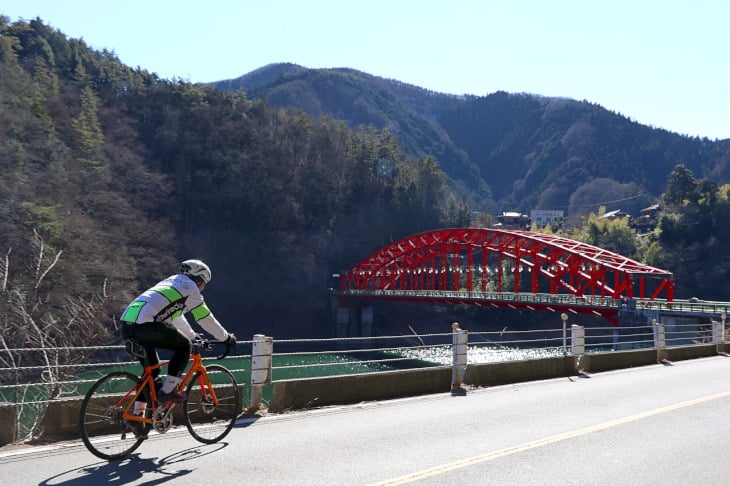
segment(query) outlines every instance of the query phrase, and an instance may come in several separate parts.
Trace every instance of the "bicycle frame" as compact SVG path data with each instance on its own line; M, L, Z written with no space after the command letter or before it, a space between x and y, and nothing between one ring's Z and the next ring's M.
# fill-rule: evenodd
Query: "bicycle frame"
M103 459L115 460L127 457L148 437L148 432L165 433L172 427L177 400L158 402L159 396L153 374L159 373L161 367L169 365L169 360L150 366L148 361L140 378L127 371L114 371L99 378L86 393L80 409L79 430L82 440L91 453ZM226 351L216 359L223 359L235 343L231 340L211 342L204 339L194 341L190 355L191 363L175 390L188 396L181 402L183 422L194 439L202 443L211 444L219 441L232 431L241 409L241 399L238 385L232 373L222 365L214 364L204 365L201 350L210 348L209 344L226 344ZM140 357L139 349L134 347L135 341L128 341L130 354ZM137 401L144 403L144 414L135 409ZM114 433L122 433L116 440L112 438Z
M170 361L165 361L154 365L145 367L144 372L141 378L141 384L129 390L117 403L119 407L133 394L133 400L127 402L127 406L123 409L122 418L131 421L142 422L140 423L151 424L156 411L158 410L157 392L152 374L153 370L160 368L167 365ZM186 387L197 371L200 373L198 379L202 395L211 399L213 404L218 407L219 403L212 384L209 378L200 353L191 353L190 356L192 363L185 374L183 378L176 388L177 391L181 393ZM146 387L149 391L152 404L152 417L145 417L134 414L134 404L143 392ZM175 402L168 402L163 406L168 411L175 406Z

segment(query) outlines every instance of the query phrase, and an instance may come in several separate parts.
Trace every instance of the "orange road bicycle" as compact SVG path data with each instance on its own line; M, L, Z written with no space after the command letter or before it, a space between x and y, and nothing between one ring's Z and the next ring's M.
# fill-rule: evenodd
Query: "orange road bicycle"
M173 418L180 415L175 402L158 403L156 389L152 371L169 363L169 360L150 367L143 347L138 343L129 339L126 343L128 353L145 359L144 373L141 378L127 371L112 372L98 380L88 391L81 405L79 425L82 439L89 451L98 457L109 460L123 459L139 447L152 429L159 433L165 433L173 426ZM241 398L238 385L232 373L224 367L216 364L204 365L200 351L222 343L195 338L191 356L192 363L177 388L178 393L187 393L187 398L182 404L182 418L190 434L198 441L210 444L223 439L232 429L241 411ZM135 410L135 402L144 402L144 410ZM224 353L216 358L223 359L231 349L229 343Z

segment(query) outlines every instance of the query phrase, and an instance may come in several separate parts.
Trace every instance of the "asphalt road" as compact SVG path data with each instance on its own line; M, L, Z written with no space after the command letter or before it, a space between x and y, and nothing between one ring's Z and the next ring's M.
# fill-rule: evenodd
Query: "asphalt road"
M730 358L722 356L583 376L471 390L464 396L438 395L320 409L242 421L221 444L201 445L189 436L184 428L151 437L129 459L111 463L94 458L78 440L43 446L6 446L0 450L0 475L3 484L22 485L175 484L226 485L367 485L371 484L468 485L624 485L727 485L730 460Z

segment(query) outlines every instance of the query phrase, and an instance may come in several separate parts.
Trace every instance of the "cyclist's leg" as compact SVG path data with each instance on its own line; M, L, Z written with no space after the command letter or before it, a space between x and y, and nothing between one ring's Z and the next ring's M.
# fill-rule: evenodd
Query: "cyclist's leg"
M191 342L185 335L173 328L174 332L169 333L166 337L166 348L173 350L173 355L170 360L168 367L168 373L161 387L160 391L163 396L179 401L185 399L184 395L175 394L175 389L181 381L181 376L188 363L191 350Z
M150 361L155 364L159 362L155 348L168 349L174 351L168 366L168 374L160 390L164 396L174 395L174 389L180 380L180 376L186 367L188 362L191 349L191 341L172 325L163 323L145 323L133 325L132 333L146 348ZM184 397L175 397L175 399L181 399Z
M132 323L121 321L122 337L136 342L143 346L146 357L137 357L143 369L140 380L145 381L145 367L155 365L159 363L159 358L154 348L145 344L144 333L140 337L139 329L143 329L143 324ZM147 405L146 401L135 401L133 411L134 415L144 416ZM139 422L129 422L128 427L138 436L143 433L143 424ZM156 385L158 381L159 368L153 368L152 374Z
M138 358L143 368L147 366L153 366L159 364L159 358L154 347L155 345L150 338L153 337L149 331L148 326L151 324L139 324L122 322L122 334L124 339L131 339L143 346L146 354L146 360L143 356ZM154 379L160 374L159 368L156 368L152 371Z
M165 348L173 351L173 355L170 360L168 367L168 375L180 376L187 366L192 348L191 340L172 326L170 331L166 333L165 340Z

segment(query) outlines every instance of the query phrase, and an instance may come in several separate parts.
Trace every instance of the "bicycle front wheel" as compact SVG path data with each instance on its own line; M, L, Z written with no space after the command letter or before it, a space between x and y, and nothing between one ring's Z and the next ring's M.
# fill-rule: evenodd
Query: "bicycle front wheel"
M81 438L89 451L100 458L108 460L115 460L124 458L140 446L146 436L137 437L123 419L122 415L125 409L131 413L134 407L134 393L127 394L141 384L140 378L128 372L119 371L108 374L96 382L88 391L81 405L79 424ZM145 388L143 395L147 404L147 410L152 409L149 394Z
M214 443L222 439L231 431L240 412L240 399L238 386L232 373L223 366L213 364L206 367L209 383L199 371L194 375L187 388L187 399L184 404L185 420L188 430L195 439L204 443ZM210 391L212 387L218 402L216 407Z

